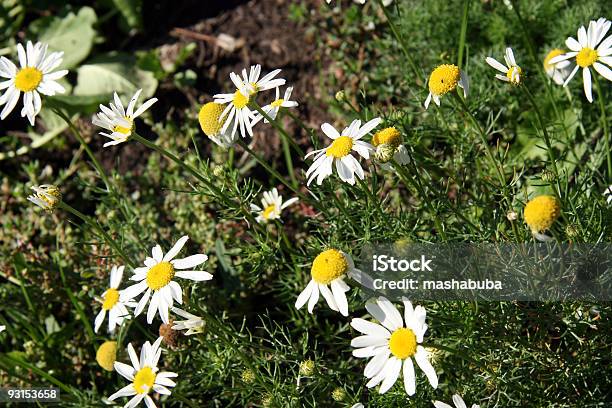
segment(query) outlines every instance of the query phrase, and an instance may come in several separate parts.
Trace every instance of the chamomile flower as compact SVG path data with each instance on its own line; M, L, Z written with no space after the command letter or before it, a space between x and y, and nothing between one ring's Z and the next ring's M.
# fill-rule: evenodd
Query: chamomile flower
M161 247L157 244L152 250L152 257L147 257L144 262L145 266L134 269L134 274L130 279L140 282L123 290L122 295L124 299L129 300L144 292L135 309L134 315L138 316L144 309L147 303L151 299L147 312L147 322L151 324L157 311L163 322L168 325L169 319L169 310L175 301L182 305L182 287L172 278L176 277L196 281L204 281L212 279L213 275L202 270L192 271L187 271L205 262L209 258L203 254L197 254L181 259L174 259L188 240L188 236L183 236L176 243L164 256Z
M279 219L283 209L284 209L298 201L298 198L291 198L283 203L282 196L278 195L278 189L274 188L270 191L263 193L263 197L261 201L262 205L261 207L253 204L250 205L252 211L258 214L255 220L260 223L266 223L271 220Z
M609 81L612 81L612 70L608 67L612 67L612 35L604 39L612 24L612 22L604 18L601 18L596 21L591 19L587 30L584 26L580 27L577 33L577 40L571 37L567 37L566 44L570 51L564 54L552 58L550 62L555 64L564 61L575 58L576 65L564 82L565 87L577 72L579 68L582 68L584 92L589 102L593 103L592 90L591 67Z
M349 287L344 281L345 276L352 277L363 272L356 268L350 255L336 249L329 249L319 254L313 262L311 269L311 280L304 290L300 294L296 300L295 307L299 310L308 300L308 310L312 315L314 307L318 300L321 292L331 310L338 311L344 316L348 316L348 304L345 292L349 291Z
M35 118L41 110L42 103L40 94L52 96L58 93L64 93L66 89L56 81L68 74L68 70L61 70L53 72L62 62L63 52L53 52L47 55L48 45L40 42L34 44L28 40L25 50L22 44L17 44L17 49L20 67L19 69L12 61L4 57L0 57L0 77L9 79L0 83L0 90L6 89L5 93L0 97L0 106L5 105L0 115L0 119L4 120L13 110L17 103L22 92L23 94L23 107L21 111L21 117L27 117L33 127Z
M416 379L413 358L426 376L434 389L438 387L438 377L433 367L428 359L426 350L420 344L427 329L426 318L426 310L421 306L413 307L412 303L406 298L402 298L404 305L404 318L393 304L387 298L379 297L375 302L366 302L366 308L373 317L380 321L382 325L359 318L352 319L351 326L365 335L352 339L351 346L356 348L353 352L353 356L360 358L373 357L365 367L364 375L371 380L365 385L370 388L382 383L378 393L383 394L391 388L402 372L405 391L410 397L416 393Z
M517 65L512 49L508 47L505 52L504 58L506 65L501 63L495 59L490 57L486 57L486 61L490 66L499 71L505 75L497 74L495 76L496 78L505 82L509 82L513 85L519 85L523 77L523 72L521 68Z
M224 110L223 105L213 102L208 102L202 106L199 112L198 117L201 128L203 131L213 142L222 147L227 148L231 147L235 141L235 138L231 135L227 129L223 132L221 131L226 120L225 118L221 119L221 116Z
M121 326L124 320L129 319L129 313L126 306L134 307L137 305L121 299L121 293L118 289L122 279L124 270L124 266L113 266L110 273L110 287L102 295L102 297L97 299L102 305L102 309L95 318L94 331L97 333L102 324L108 311L109 318L108 321L108 331L112 334L117 326Z
M288 86L285 91L283 98L280 98L280 93L279 88L276 88L276 96L274 101L268 105L263 106L262 109L270 118L274 120L277 116L281 108L290 108L297 107L298 103L295 101L291 101L290 99L293 88ZM261 119L264 119L264 123L269 123L269 121L262 116L258 111L252 124L258 123Z
M376 133L372 139L372 144L376 149L376 157L381 163L381 167L386 170L393 170L393 166L388 163L392 158L398 165L406 165L409 161L408 151L402 143L402 134L394 127L388 127Z
M202 333L205 325L205 321L200 317L194 315L186 311L175 307L171 307L172 312L184 318L186 320L176 321L173 322L172 330L183 330L187 329L185 335L189 336L193 334Z
M250 71L248 76L246 69L243 69L242 74L241 85L236 88L251 96L263 91L279 87L285 84L285 79L275 78L281 71L280 69L273 70L262 78L260 80L261 69L261 65L258 64L250 67ZM235 84L237 83L233 80L232 80Z
M131 383L110 396L108 400L112 401L121 397L132 397L125 407L132 408L140 404L143 400L148 408L156 408L155 401L148 395L153 392L163 395L171 395L171 391L167 388L176 386L176 384L171 378L178 377L178 374L173 372L160 372L157 366L161 353L160 346L163 338L159 337L152 345L147 340L144 344L139 357L136 353L131 343L127 347L128 354L130 358L131 366L120 362L115 362L114 367L117 372Z
M358 178L363 180L365 176L362 168L358 160L350 154L353 151L357 152L362 158L369 159L370 153L373 149L373 146L360 140L378 126L381 122L381 118L376 118L371 120L362 126L360 120L354 120L349 127L345 128L341 134L332 126L328 123L324 123L321 127L326 136L333 140L332 144L325 148L313 151L307 154L305 158L315 154L314 161L307 171L306 176L308 177L307 186L315 179L319 186L324 179L333 173L333 168L334 164L341 180L352 185L355 185L355 174Z
M452 398L454 404L456 408L467 408L467 406L463 399L458 395L456 393ZM445 403L439 401L435 401L434 404L435 408L453 408L453 407ZM471 408L479 408L479 405L475 404L473 404Z
M612 186L611 184L604 192L604 197L605 197L608 204L612 204Z
M440 106L440 96L444 95L455 90L458 86L463 89L464 97L467 97L469 86L469 80L467 75L455 65L451 64L444 64L435 68L430 75L429 82L428 80L429 93L424 104L425 109L427 109L432 99L436 105Z
M104 132L100 132L100 134L111 139L111 141L104 144L103 147L115 145L126 142L134 131L135 127L134 120L150 108L158 99L152 98L143 103L139 108L134 111L135 106L143 89L138 89L133 96L125 109L117 93L114 93L114 104L109 102L109 107L100 104L100 112L93 116L92 123L107 130L110 133Z
M545 58L543 63L543 67L547 75L558 85L563 85L564 81L568 77L572 70L570 61L564 60L566 61L561 61L555 64L551 63L551 60L556 57L565 53L566 52L562 49L557 48L550 51Z
M58 187L54 185L45 184L38 186L32 186L31 188L34 192L34 194L28 196L27 199L41 208L50 213L58 206L61 201L62 196L60 191Z
M525 205L524 212L524 217L525 221L534 233L540 233L550 229L558 217L559 217L561 208L558 200L554 196L546 195L541 195L532 199Z

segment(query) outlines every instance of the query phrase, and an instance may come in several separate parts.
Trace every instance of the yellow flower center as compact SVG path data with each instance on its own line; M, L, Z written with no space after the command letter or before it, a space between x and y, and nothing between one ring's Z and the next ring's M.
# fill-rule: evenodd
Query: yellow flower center
M558 201L555 197L547 195L543 195L535 198L528 202L524 209L524 219L533 232L541 232L549 229L560 215L560 205Z
M209 102L202 106L199 112L198 117L201 128L206 135L210 137L217 136L220 132L226 120L226 116L220 121L221 114L223 113L224 107L223 105L213 102Z
M264 210L262 214L262 217L267 220L268 219L272 216L275 211L276 207L273 203L272 205L267 206Z
M103 304L102 306L104 310L109 310L113 308L117 303L119 300L120 294L119 296L119 291L116 289L112 288L108 289L105 295Z
M506 75L512 84L517 85L520 83L520 79L522 75L522 70L521 68L517 66L513 66L508 70Z
M39 70L35 68L31 67L27 67L18 71L15 77L15 87L19 90L23 92L29 92L35 90L41 82L43 77L43 73Z
M372 144L376 147L382 144L387 144L392 146L396 148L401 144L402 140L402 136L400 132L394 127L388 127L378 132L374 135L372 140Z
M448 64L443 64L434 69L429 78L429 89L432 94L437 95L443 95L455 89L456 88L460 78L460 70L456 65Z
M592 65L596 62L598 58L598 54L596 50L587 47L582 49L576 56L576 62L580 67L585 68Z
M280 108L283 103L284 103L284 99L278 99L271 103L271 106L276 108Z
M339 251L335 249L330 249L323 252L316 257L311 268L311 276L314 281L321 284L329 284L334 280L344 275L348 269L348 263L346 257Z
M393 332L390 338L389 343L389 347L392 354L396 357L403 360L412 356L416 353L417 344L416 337L414 333L411 329L405 328L399 328Z
M175 274L175 271L173 266L170 262L164 261L153 266L147 273L146 281L149 288L154 290L158 290L164 287L171 281Z
M116 126L113 128L113 132L117 132L121 133L125 135L130 135L134 129L134 123L132 119L126 116L124 118L130 125L130 127Z
M550 60L555 57L556 57L565 53L565 51L561 49L552 49L547 55L544 60L543 65L543 66L546 72L555 68L553 64L550 64Z
M133 385L135 390L137 394L145 394L149 392L152 388L155 381L156 375L153 371L151 367L145 366L136 373L133 381Z
M341 158L347 156L350 152L353 146L353 139L348 136L341 136L336 139L333 142L326 150L326 156L332 156L336 158Z
M96 353L96 360L100 366L104 369L108 371L113 371L114 368L113 365L116 359L117 345L116 341L105 341L98 349Z
M241 109L247 106L249 102L249 96L244 96L241 92L237 90L234 95L233 101L232 102L233 104L236 108Z

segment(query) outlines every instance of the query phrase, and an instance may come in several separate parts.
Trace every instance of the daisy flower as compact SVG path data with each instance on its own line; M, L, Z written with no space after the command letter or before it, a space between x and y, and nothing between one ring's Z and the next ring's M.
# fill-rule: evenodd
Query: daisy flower
M440 106L440 96L444 95L455 90L458 86L463 89L464 97L467 97L469 86L469 80L467 75L455 65L449 64L444 64L435 68L430 75L429 82L428 80L429 93L424 104L425 109L427 109L432 99L436 105Z
M151 324L157 311L165 324L169 324L169 310L175 301L182 305L182 290L180 285L172 279L176 277L197 281L204 281L212 279L213 275L207 272L199 270L195 271L185 271L206 262L208 258L205 254L197 254L181 259L174 259L188 240L188 236L183 236L176 243L164 256L161 247L157 244L152 250L152 257L147 257L144 262L145 266L134 269L134 274L130 279L140 282L123 290L122 294L126 300L132 299L144 292L135 309L134 315L138 316L144 309L147 303L151 297L147 313L147 322Z
M102 308L95 319L94 331L97 333L102 324L107 313L109 314L108 329L109 333L113 333L116 327L122 325L124 319L129 319L129 314L126 306L135 307L137 304L125 301L119 298L121 293L118 289L122 279L124 270L124 266L113 266L110 273L110 287L102 294L101 298L96 299L102 304Z
M138 89L131 99L126 110L124 107L117 93L114 93L114 104L109 102L109 107L100 104L100 112L93 116L92 123L97 126L104 128L110 133L104 132L100 132L100 134L113 140L102 145L105 147L115 145L126 142L134 131L135 127L134 120L150 108L158 99L152 98L143 103L136 111L133 110L143 89Z
M304 290L300 294L296 300L295 307L299 310L308 300L308 311L312 314L315 305L319 298L319 293L322 294L330 308L335 311L339 311L344 316L348 316L348 302L345 294L350 288L344 281L345 276L353 277L363 273L358 269L356 269L351 256L337 249L329 249L319 254L313 262L311 269L311 280Z
M121 397L132 397L125 407L130 408L135 407L144 400L147 408L155 408L156 406L149 394L152 391L162 395L170 395L171 391L166 387L173 387L177 384L171 379L179 375L173 372L160 372L157 366L161 353L160 346L163 338L160 337L151 345L148 341L144 343L139 358L130 342L127 348L128 353L132 366L119 362L114 362L114 367L117 372L131 383L110 396L108 400L112 401Z
M0 119L4 120L12 111L16 105L23 91L23 107L21 111L21 117L26 116L33 127L36 115L40 112L42 105L40 93L51 97L57 93L64 93L66 89L56 81L68 74L68 70L60 70L52 73L62 62L63 52L53 52L47 55L48 45L40 42L34 44L28 40L25 50L22 44L17 44L17 49L20 66L19 70L13 62L4 57L0 57L0 77L9 79L0 83L0 90L6 89L5 93L0 97L0 106L5 105L0 115Z
M208 102L202 106L198 114L198 118L202 131L215 143L224 148L229 148L234 144L235 138L229 133L227 129L223 132L221 131L225 123L226 119L220 119L224 109L223 105L213 102Z
M32 186L31 188L34 192L34 194L28 196L26 199L35 204L43 209L48 212L52 212L58 206L61 201L62 196L60 191L58 187L54 185L45 184L38 186Z
M388 127L376 133L372 139L372 144L376 149L376 156L381 163L381 167L386 170L393 170L393 166L388 163L392 158L398 165L406 165L409 161L408 151L402 143L402 134L394 127Z
M353 352L353 356L360 358L373 357L365 367L364 375L371 380L366 385L369 389L383 382L379 390L380 395L387 392L395 383L401 372L403 376L405 390L409 396L415 395L416 385L415 371L412 357L424 373L434 389L438 387L438 377L428 358L426 350L420 344L427 329L426 318L426 311L421 305L414 308L408 299L402 298L404 305L404 318L393 304L387 298L380 297L374 302L366 302L366 309L375 318L380 321L382 325L359 318L352 319L351 326L365 335L352 339L351 346L356 348Z
M359 179L363 180L365 176L362 168L359 162L350 153L355 150L362 158L369 159L370 152L373 151L373 146L360 140L362 138L378 126L382 121L379 117L371 120L362 126L360 120L354 120L349 127L345 128L341 134L332 126L328 123L324 123L321 128L325 135L334 141L331 145L323 149L313 151L307 154L305 158L315 154L314 161L307 171L308 185L315 179L319 186L325 178L332 174L334 164L341 180L352 185L355 185L355 173Z
M583 68L583 84L585 94L589 102L593 103L592 91L591 74L590 67L591 67L609 81L612 81L612 70L608 67L612 66L612 35L603 40L612 24L612 22L604 18L601 18L596 21L591 20L587 31L584 26L580 27L577 33L577 40L571 37L567 37L566 44L570 51L562 55L557 56L551 59L551 63L559 63L574 58L576 65L564 82L565 87L577 72L579 68Z
M182 317L187 320L177 321L173 322L172 330L183 330L187 329L186 335L188 336L193 334L202 333L204 329L205 322L202 318L189 313L179 308L171 307L172 312Z
M505 75L497 74L496 73L495 77L500 80L511 83L513 85L519 85L521 81L523 73L522 69L517 65L512 49L508 47L505 52L505 56L504 57L506 65L501 63L495 59L490 57L486 57L486 61L490 66L499 71Z
M236 85L238 89L251 96L257 94L258 92L280 87L286 83L285 79L278 78L274 79L275 76L279 74L282 70L278 69L272 71L260 79L261 69L261 65L258 64L250 67L250 71L248 76L246 69L243 69L242 74L242 80L238 77L241 82L240 86Z
M458 395L456 394L457 395L453 395L452 399L454 404L456 408L467 408L467 406L463 399ZM439 401L435 401L433 405L437 408L453 408L453 407L445 403ZM479 405L475 404L473 404L471 408L479 408Z
M279 219L281 215L282 210L298 201L298 198L292 198L283 203L282 196L278 195L278 189L274 188L270 191L264 192L261 200L262 206L260 207L253 204L250 205L252 211L258 214L255 220L260 223L266 223L271 220Z
M547 75L558 85L562 85L570 73L572 69L571 68L571 63L567 60L559 62L555 64L551 63L551 60L556 57L565 53L566 52L562 49L557 48L550 51L545 58L543 63L543 67Z
M262 109L271 119L275 120L281 108L290 108L297 107L298 103L295 101L291 101L290 99L293 87L289 87L285 89L284 98L280 98L280 93L279 88L276 88L276 96L274 101L268 105L265 105ZM265 117L258 112L257 112L254 119L253 124L258 122ZM269 123L268 119L264 119L264 123Z

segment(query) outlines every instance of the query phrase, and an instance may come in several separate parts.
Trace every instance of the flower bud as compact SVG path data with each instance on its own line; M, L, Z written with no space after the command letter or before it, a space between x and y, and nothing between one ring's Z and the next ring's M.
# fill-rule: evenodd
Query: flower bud
M250 384L254 382L255 380L255 375L253 371L249 369L246 369L242 372L241 377L242 381L247 384Z
M545 182L550 182L555 181L556 177L554 173L552 171L548 170L543 170L541 173L541 179Z
M344 389L340 387L337 388L332 391L332 399L337 402L342 402L346 397L346 393Z
M578 237L580 232L579 229L578 225L574 224L568 224L565 229L566 236L571 239Z
M392 145L386 144L380 144L376 149L375 156L375 160L379 162L380 163L386 163L392 160L396 150Z
M338 102L342 102L346 100L346 95L344 91L342 90L340 91L339 91L335 94L335 98Z
M315 364L313 360L308 359L303 361L302 361L299 366L299 374L303 376L312 376L314 373L315 368Z

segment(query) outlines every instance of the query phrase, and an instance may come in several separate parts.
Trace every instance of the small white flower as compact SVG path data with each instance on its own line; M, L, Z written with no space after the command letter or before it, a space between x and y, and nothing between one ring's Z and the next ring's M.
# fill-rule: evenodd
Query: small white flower
M102 308L96 317L94 331L97 333L104 320L107 311L109 315L108 328L109 333L113 333L116 327L122 325L125 320L130 318L129 313L126 306L135 307L136 304L121 299L121 293L118 289L121 282L124 270L124 266L113 266L110 273L110 287L102 294L101 298L95 299L102 303Z
M572 67L570 61L566 60L553 64L550 62L555 56L563 55L565 51L557 48L550 51L545 58L543 64L544 69L547 75L558 85L563 85L566 79L572 71Z
M426 310L420 305L413 308L412 303L407 298L402 298L404 305L404 318L393 304L387 298L379 297L376 302L366 302L366 309L375 318L380 321L382 325L359 318L352 319L351 326L365 335L352 339L351 346L356 348L353 352L353 356L360 358L372 358L366 366L363 374L371 380L365 385L370 389L382 382L379 393L383 394L391 388L402 372L405 390L410 397L416 393L416 379L412 357L425 374L433 388L438 388L438 377L428 358L428 353L421 344L428 326L425 324Z
M261 65L258 64L250 67L250 71L248 76L246 69L243 69L242 74L241 85L236 87L250 96L256 95L259 92L282 86L286 83L285 79L277 78L273 78L282 71L278 69L272 71L260 79Z
M104 147L115 145L126 142L134 131L135 127L134 120L150 108L158 99L153 97L144 103L135 111L133 110L143 89L138 89L131 99L126 110L124 107L117 93L114 93L114 103L109 103L110 108L100 104L100 112L93 116L92 123L109 131L111 133L100 132L100 134L113 140L106 143L102 146Z
M290 108L297 107L298 103L295 101L291 101L290 99L293 88L289 87L285 89L284 98L280 98L280 93L279 88L276 88L276 96L274 101L270 105L265 105L262 109L271 119L275 120L281 108ZM264 118L258 111L253 122L253 125L259 121ZM269 123L268 119L264 119L264 123Z
M176 383L171 378L178 377L178 374L173 372L160 372L157 366L161 353L160 345L164 338L160 337L151 345L148 341L144 343L139 358L130 342L127 348L128 353L132 366L119 362L115 362L114 367L117 372L131 383L110 396L108 400L112 401L121 397L128 397L133 396L125 406L129 408L135 407L144 400L147 408L156 408L154 401L149 395L152 391L162 395L171 395L171 391L166 387L175 387Z
M519 85L521 81L523 73L521 68L517 64L512 50L509 46L505 51L505 55L504 57L506 65L501 63L495 59L490 57L486 57L486 61L490 66L499 71L505 75L496 74L495 77L500 80L510 83L514 85Z
M591 72L589 67L591 67L606 79L612 82L612 70L608 67L612 67L612 35L604 40L604 38L611 26L612 22L602 17L596 21L591 20L587 31L584 26L580 27L577 33L578 40L571 37L567 37L566 44L570 52L555 57L550 60L550 63L555 64L574 58L576 65L564 82L565 87L577 72L579 68L583 68L583 83L584 91L588 101L592 103L593 101L592 93Z
M292 198L283 203L282 196L278 195L278 189L274 188L272 190L263 193L263 197L261 201L262 205L261 207L253 204L250 205L251 211L259 213L255 220L260 223L265 223L271 220L279 219L283 209L284 209L298 201L298 198Z
M612 186L611 184L604 192L604 197L606 197L606 200L608 204L612 204Z
M138 316L144 309L147 303L151 299L147 313L147 322L151 324L157 311L163 322L169 324L169 310L175 301L182 305L182 290L180 285L172 279L176 277L196 281L204 281L212 279L213 275L204 271L185 271L206 262L208 258L205 254L197 254L181 259L174 259L188 240L188 236L182 236L164 257L161 247L157 244L152 250L152 257L147 257L144 262L145 267L134 268L134 274L130 279L140 282L127 288L121 292L124 300L129 300L144 292L136 307L134 315Z
M43 209L48 212L53 212L53 211L61 201L62 196L60 191L58 187L54 185L45 184L38 186L32 186L31 188L34 192L34 194L28 196L27 199L31 202L35 204Z
M467 97L469 90L469 78L467 74L457 66L453 64L442 64L435 68L430 75L428 82L429 93L424 103L425 109L428 109L430 102L433 100L436 105L440 107L440 97L450 92L455 91L458 86L463 89L464 98Z
M358 269L356 269L353 261L350 255L335 249L329 249L319 254L315 259L311 268L311 280L304 290L300 294L296 300L295 307L299 310L308 300L308 311L312 314L315 305L319 298L319 293L322 294L330 308L335 311L339 311L344 316L348 316L348 303L345 293L351 288L343 281L346 276L355 278L363 273Z
M382 121L379 117L371 120L362 126L360 120L354 120L349 127L345 128L341 134L332 126L328 123L324 123L321 128L325 135L333 140L332 144L325 148L313 151L307 154L305 158L315 154L314 161L307 171L308 185L316 178L317 185L320 185L324 179L333 173L333 168L334 164L341 180L352 185L355 185L355 174L360 180L365 178L364 172L359 162L355 157L350 154L353 151L357 152L362 158L369 159L370 154L374 149L372 145L360 140L378 126Z
M35 118L42 108L41 93L50 97L58 93L64 93L66 89L56 81L68 74L68 70L60 70L52 73L62 62L63 52L53 52L46 56L48 45L40 42L33 44L28 40L25 50L22 44L17 45L20 68L18 69L14 63L5 57L0 57L0 77L9 79L0 83L0 90L6 89L5 93L0 97L0 106L5 105L0 115L0 119L4 120L13 110L19 99L21 92L24 93L21 117L26 116L33 127Z
M181 321L174 321L174 325L172 326L172 330L183 330L187 329L186 335L188 336L194 334L200 333L204 331L205 322L202 318L189 313L179 308L171 307L172 312L186 319Z
M454 404L456 408L467 408L466 404L462 398L459 395L455 394L452 398ZM453 407L445 403L439 401L435 401L433 405L437 408L453 408ZM475 404L473 404L471 408L479 408L479 405Z

